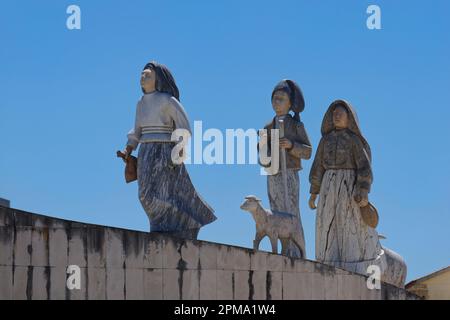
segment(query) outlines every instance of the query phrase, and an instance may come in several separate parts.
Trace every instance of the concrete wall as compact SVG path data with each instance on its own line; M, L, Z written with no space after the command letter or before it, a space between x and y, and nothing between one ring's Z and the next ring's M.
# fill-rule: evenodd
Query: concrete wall
M0 299L198 299L408 299L416 299L414 295L385 283L380 290L367 290L365 277L341 270L309 260L298 260L263 252L257 252L244 248L202 241L185 241L160 235L68 221L30 213L0 206ZM69 290L66 285L68 265L78 265L81 272L81 289Z

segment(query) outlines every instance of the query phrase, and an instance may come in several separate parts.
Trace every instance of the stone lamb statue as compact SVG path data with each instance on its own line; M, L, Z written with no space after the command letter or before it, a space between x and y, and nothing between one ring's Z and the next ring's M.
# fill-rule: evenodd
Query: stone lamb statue
M261 240L267 235L270 239L273 253L278 253L278 239L280 239L282 246L282 250L281 254L286 255L287 253L290 240L298 247L301 253L301 258L305 258L305 246L301 236L299 218L293 215L285 213L274 213L269 210L265 209L261 206L261 200L255 196L250 195L245 198L244 203L239 207L243 210L248 211L252 214L256 224L256 233L253 245L254 250L258 250Z

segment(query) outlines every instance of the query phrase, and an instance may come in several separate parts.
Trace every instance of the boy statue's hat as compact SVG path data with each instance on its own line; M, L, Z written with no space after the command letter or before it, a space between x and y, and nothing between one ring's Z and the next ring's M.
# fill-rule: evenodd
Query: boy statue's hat
M291 110L295 113L295 117L299 119L299 114L303 111L305 107L305 103L302 91L296 82L292 80L288 79L284 79L278 83L274 88L272 92L272 99L275 91L281 91L285 92L289 95L291 104L290 110Z

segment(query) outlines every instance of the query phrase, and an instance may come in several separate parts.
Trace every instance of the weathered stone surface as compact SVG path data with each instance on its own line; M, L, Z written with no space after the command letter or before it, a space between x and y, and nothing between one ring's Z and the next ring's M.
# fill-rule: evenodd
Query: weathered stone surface
M67 223L64 222L64 220L54 219L51 218L46 216L33 214L31 217L31 225L35 228L42 228L63 229L67 229Z
M143 269L144 279L144 300L163 300L163 269Z
M296 300L297 298L297 292L299 288L298 289L297 282L297 274L293 272L283 272L283 300Z
M13 272L13 300L26 300L32 298L32 283L33 267L15 266Z
M87 263L87 259L86 236L86 232L85 228L73 228L69 230L68 237L68 265L76 265L82 268L86 267Z
M184 262L184 267L187 269L194 270L198 269L200 260L200 249L197 243L195 244L191 241L186 241L184 242L183 242L180 248L180 253L181 257Z
M145 237L144 250L144 256L143 260L144 268L159 269L163 268L163 240L156 238Z
M182 242L177 239L174 239L166 238L163 243L162 260L162 265L164 269L177 269L180 263L181 257L180 251L181 251L180 245L181 247Z
M203 270L199 271L200 275L200 299L203 300L216 300L217 298L217 270L201 269Z
M253 291L252 300L266 300L267 294L266 290L267 280L267 271L251 271L253 272L252 277L252 281Z
M49 232L48 228L34 228L32 231L32 244L31 265L36 267L40 266L41 267L49 265Z
M32 294L31 299L36 300L48 300L50 293L50 267L33 267L32 286Z
M394 286L383 283L381 290L367 291L366 277L310 260L293 260L287 257L264 252L254 252L248 249L207 242L175 239L166 236L76 223L48 218L33 219L33 215L19 212L15 235L13 226L3 226L1 236L0 295L17 299L175 299L218 299L222 300L245 299L410 299L417 298ZM66 285L68 275L66 271L69 264L79 265L81 289L69 290ZM3 220L11 220L15 213L11 210L9 218ZM38 223L40 227L34 227L33 223ZM50 227L46 228L45 223L49 223Z
M199 250L200 266L202 270L216 270L217 268L218 250L218 246L213 244L210 244L205 242L201 242L200 245Z
M3 206L0 206L0 227L8 226L12 226L14 222L14 214L12 210Z
M218 255L217 264L217 268L227 270L250 270L250 255L248 251L242 249L229 246L220 246L218 250L217 257Z
M182 295L181 299L184 300L197 300L199 299L200 291L200 276L198 271L196 270L187 270L182 272L182 289L181 291Z
M283 257L282 262L282 271L291 273L294 272L294 274L297 270L297 266L296 261L299 261L299 259L292 258L288 257Z
M268 271L277 272L282 272L283 270L283 261L284 257L280 255L273 254L269 254L267 258L267 269Z
M144 243L145 240L143 235L139 233L135 232L128 232L123 234L124 242L124 246L125 264L126 268L131 268L135 269L138 268L142 269L144 266L144 252L145 248Z
M87 265L91 268L105 268L106 264L106 230L103 228L86 228L87 240Z
M48 230L49 242L48 240L49 256L49 265L57 267L66 267L68 264L68 242L66 230L60 228L54 229L53 228Z
M88 295L89 299L96 300L102 300L106 299L106 272L105 268L89 267L88 270Z
M179 270L173 269L163 269L163 300L179 300L182 295L182 288L181 284L182 276Z
M259 251L255 251L250 254L250 269L254 271L267 271L268 267L268 258L269 254L264 252Z
M296 280L295 284L297 288L297 294L296 299L301 300L311 300L312 298L312 294L313 274L311 273L297 273L296 278Z
M142 300L144 297L144 269L137 269L127 268L125 271L125 298L128 300Z
M233 298L237 300L248 300L250 291L249 280L250 275L249 271L236 271L233 273L234 277L234 291Z
M325 298L325 300L335 300L339 299L338 290L338 276L335 274L329 274L324 277Z
M66 267L62 265L54 267L50 267L50 300L66 300L66 284L67 278ZM90 278L89 283L92 283ZM91 269L88 270L91 271ZM67 256L66 257L67 260Z
M32 222L33 216L37 216L34 214L28 213L20 210L14 209L15 210L11 211L10 210L11 214L14 214L14 222L17 228L18 227L33 227L33 220Z
M295 265L296 263L296 272L305 273L310 273L315 271L315 262L308 260L305 259L301 260L296 260Z
M106 299L111 300L121 300L125 299L125 293L126 289L125 284L125 269L121 268L107 267L106 270Z
M12 228L3 226L0 226L0 266L11 266L12 264L13 252L14 232Z
M123 234L121 230L115 229L106 229L106 241L105 245L106 251L106 264L107 268L124 268L125 254L123 244Z
M14 265L19 266L27 266L31 265L32 242L31 241L32 227L17 227L16 229L14 247Z
M13 297L13 279L12 266L0 266L0 300L11 300Z
M220 300L231 300L235 297L233 297L233 293L234 279L233 272L228 270L218 270L217 273L217 299Z
M270 300L281 300L282 298L282 291L283 285L282 276L282 272L268 271L267 274L267 281L266 285L267 299Z
M360 277L356 276L348 275L338 275L338 300L361 300L361 281Z
M324 299L326 290L325 283L325 278L322 274L318 273L311 273L310 275L312 278L311 290L312 298L313 300L317 300Z

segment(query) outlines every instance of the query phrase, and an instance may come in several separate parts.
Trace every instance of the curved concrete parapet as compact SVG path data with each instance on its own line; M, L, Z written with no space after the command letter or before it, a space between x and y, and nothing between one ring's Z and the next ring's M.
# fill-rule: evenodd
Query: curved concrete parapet
M366 283L366 277L309 260L299 260L264 252L256 252L245 248L203 241L186 241L161 235L63 220L0 206L0 299L180 299L217 299L222 300L245 299L418 299L415 295L383 282L380 290L368 290Z

